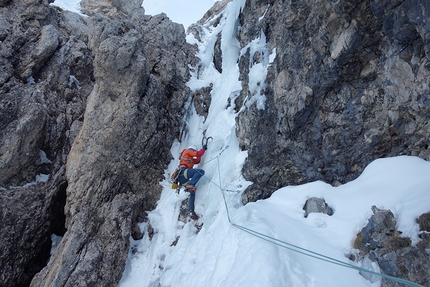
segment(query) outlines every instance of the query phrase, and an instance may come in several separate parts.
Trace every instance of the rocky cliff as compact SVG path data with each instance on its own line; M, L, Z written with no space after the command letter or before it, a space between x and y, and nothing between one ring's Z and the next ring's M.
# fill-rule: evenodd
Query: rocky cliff
M195 48L186 43L184 26L171 22L165 15L145 16L141 1L103 1L84 1L81 6L88 16L78 15L49 6L47 1L7 1L1 3L1 50L2 66L0 72L1 104L0 169L1 231L2 236L1 253L2 286L29 286L51 286L114 286L121 278L128 252L130 235L138 239L141 235L136 223L145 220L145 211L153 208L161 190L158 184L171 157L170 147L174 139L179 137L179 130L183 116L183 106L191 93L185 85L189 77L188 65L194 62ZM57 252L50 259L51 233L64 236ZM34 181L37 176L45 180Z
M115 286L121 278L129 248L129 237L141 238L136 222L145 221L145 211L153 209L161 190L159 183L171 158L170 148L174 139L179 137L184 112L184 105L194 92L194 101L202 100L208 106L211 87L192 92L185 84L189 78L189 68L196 65L196 48L186 43L184 27L172 22L163 14L152 17L144 14L141 1L82 1L84 16L57 9L44 0L0 1L1 18L0 41L0 183L1 235L0 254L1 286ZM413 154L429 161L430 105L430 2L423 0L309 1L247 0L238 20L236 37L242 49L264 34L269 52L275 56L259 92L264 95L264 105L251 104L255 89L250 88L249 69L267 57L250 49L238 61L242 89L235 101L238 112L236 131L242 149L249 151L243 170L244 177L255 183L242 194L244 203L267 197L279 187L320 180L336 185L352 180L375 158ZM216 21L228 1L218 2L202 21ZM215 44L213 63L221 73L222 45L220 36ZM64 236L54 255L50 256L51 233ZM199 24L189 30L198 38ZM206 109L198 111L205 116Z
M244 193L244 202L267 197L278 187L320 180L336 185L356 178L367 165L376 158L403 155L414 155L430 160L429 138L430 126L429 120L430 104L429 91L430 61L430 2L417 0L399 1L352 1L348 0L332 1L252 1L246 1L238 36L242 47L264 32L270 50L276 47L276 58L268 71L265 110L254 105L239 116L237 122L237 130L243 149L249 150L249 156L243 171L245 176L255 184ZM246 68L259 61L261 55L246 53L241 60L244 81L241 100L252 96L246 84Z
M2 1L0 5L1 14L0 51L1 62L0 71L0 184L3 188L0 192L1 220L0 224L1 236L0 268L2 275L1 286L28 286L34 275L45 266L50 256L51 234L63 235L65 231L64 204L65 206L67 181L65 175L66 158L75 137L81 126L87 98L94 84L93 69L93 56L87 45L88 39L88 29L85 18L69 13L50 8L46 1ZM42 180L35 184L37 175L49 175L49 180Z

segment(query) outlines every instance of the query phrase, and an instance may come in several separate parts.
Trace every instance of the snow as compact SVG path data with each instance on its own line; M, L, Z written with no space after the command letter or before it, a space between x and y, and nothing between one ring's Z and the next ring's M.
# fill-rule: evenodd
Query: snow
M275 48L269 55L269 50L266 46L266 36L262 30L259 38L255 39L241 50L241 55L244 55L249 50L251 57L255 54L259 56L258 62L254 62L253 58L250 59L249 84L249 89L252 95L251 99L246 103L246 107L250 107L256 101L258 110L264 110L265 98L264 94L262 92L265 90L266 86L265 82L267 73L267 69L274 59L276 54Z
M54 254L55 251L59 245L62 239L62 237L54 234L51 234L51 248L50 255Z
M361 264L352 262L346 257L352 251L352 243L357 233L367 224L373 205L393 212L402 236L410 237L415 245L419 240L416 218L423 213L430 211L430 163L416 157L403 156L374 160L355 181L336 187L319 181L297 186L287 186L276 191L270 198L245 205L241 205L241 193L251 184L242 177L241 170L248 153L240 149L236 133L235 120L238 114L235 110L242 110L254 105L263 110L265 96L261 93L268 67L276 55L276 51L267 49L263 32L246 47L240 47L236 37L239 13L246 0L233 0L224 10L222 20L216 28L207 23L202 28L203 34L201 43L188 34L187 41L199 45L200 69L195 68L188 84L192 91L212 84L211 105L206 119L197 114L190 99L188 103L189 111L184 119L183 138L172 145L171 152L174 158L165 172L165 179L159 184L164 188L156 208L147 214L154 233L151 239L147 221L139 224L145 236L140 240L130 239L131 247L120 287L190 286L199 287L212 286L274 286L380 286L380 277L370 274L362 276L355 266L379 272L379 266L366 260ZM200 232L192 221L178 222L181 202L189 196L183 191L177 196L168 182L169 174L178 164L178 155L182 149L192 145L200 145L203 135L213 137L199 167L205 170L205 175L197 185L196 202L196 213L200 215L198 223L203 225ZM234 101L242 88L239 81L238 58L245 53L247 48L252 53L259 52L261 56L258 63L250 62L250 86L256 98L248 100L243 107L234 107ZM322 197L334 211L333 217L313 212L305 219L303 208L305 201L311 197ZM212 62L215 40L221 32L223 61L221 73L216 70ZM350 264L347 269L339 263Z
M55 0L54 2L49 5L51 5L59 7L64 10L65 10L77 13L83 15L80 10L80 1L78 0Z
M52 162L52 161L48 159L46 153L42 150L40 150L39 153L40 163L43 164L51 164Z
M34 84L32 85L36 84L36 83L33 77L31 76L27 79L26 83L31 85Z
M9 189L13 189L26 188L30 186L35 185L39 183L43 183L48 181L49 179L49 174L37 174L35 177L34 181L27 183L22 186L9 186ZM2 186L1 188L0 186L1 190L5 190Z
M148 235L146 222L140 225L146 234L142 240L130 242L135 253L130 252L126 271L120 286L197 286L345 286L345 281L350 286L380 286L380 278L366 274L375 284L361 276L357 270L346 268L313 258L281 246L298 246L345 263L354 264L346 258L356 233L367 224L372 205L392 210L398 223L398 229L417 242L418 227L414 219L429 209L430 163L415 157L403 156L377 160L367 167L359 178L345 185L334 187L320 181L298 186L289 186L278 190L268 199L241 206L238 193L224 192L231 220L228 216L221 190L208 180L200 182L196 200L196 212L201 215L202 229L198 234L193 222L182 223L177 221L180 202L187 197L183 192L178 198L165 182L160 183L165 187L157 208L149 213L150 222L156 233L151 241ZM237 165L244 159L242 152L229 150L235 143L229 142L230 146L219 158L223 186L243 190L248 184L240 175L240 169ZM312 213L304 219L303 205L306 199L313 196L324 198L334 210L334 216ZM233 223L289 244L274 244L253 236L230 224L229 219ZM217 184L217 160L202 166ZM378 266L366 261L362 267L378 272ZM210 149L206 155L216 156L217 152ZM176 246L171 245L179 237Z

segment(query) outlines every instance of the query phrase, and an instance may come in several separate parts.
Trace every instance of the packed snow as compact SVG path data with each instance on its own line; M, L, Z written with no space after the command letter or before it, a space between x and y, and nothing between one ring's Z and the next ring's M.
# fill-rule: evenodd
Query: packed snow
M226 8L220 24L214 28L208 23L202 26L205 34L200 43L188 34L188 42L199 45L200 71L196 70L188 84L193 91L213 83L209 113L206 119L197 114L192 104L184 122L184 135L180 142L175 142L170 151L174 158L165 174L166 180L162 181L163 191L156 209L148 213L149 222L155 233L151 239L147 223L139 224L145 235L143 239L136 241L131 239L131 247L121 287L150 286L230 286L380 286L380 277L373 283L360 275L358 270L337 265L297 252L297 248L284 248L286 244L274 244L250 234L237 226L246 228L282 242L320 254L351 265L362 266L348 260L347 256L352 250L352 242L355 236L366 224L372 214L371 205L392 210L398 223L398 229L415 243L419 241L418 234L419 228L414 220L421 214L429 211L430 193L430 163L418 158L405 156L378 160L369 165L358 179L338 187L333 187L323 182L315 182L298 186L290 186L279 189L270 198L245 205L241 204L241 194L251 183L242 178L241 171L247 152L240 150L235 131L235 121L236 115L234 101L240 90L238 59L248 48L262 55L262 61L254 66L250 63L250 86L254 94L239 110L245 109L254 104L260 109L264 109L265 100L264 89L259 83L264 83L268 66L273 61L276 51L267 49L264 32L246 47L241 48L236 38L237 18L245 0L232 1ZM203 135L212 136L214 140L209 143L209 148L198 167L204 169L206 173L197 185L196 212L201 216L197 224L203 224L200 232L192 220L185 223L178 221L181 203L189 196L182 190L178 197L168 182L169 174L177 166L179 153L188 146L200 144ZM305 219L303 205L309 197L323 198L334 210L334 216L313 213ZM217 71L212 62L215 42L219 32L222 36L222 74ZM368 263L363 266L375 272L380 271L376 265Z
M265 101L264 88L259 85L264 83L267 69L276 55L276 51L267 49L264 32L246 47L240 47L236 38L237 18L246 0L234 0L224 9L222 19L217 27L211 27L208 21L202 28L204 32L201 43L188 34L187 41L199 46L200 69L195 69L188 84L192 91L213 84L209 113L206 119L198 115L190 99L188 105L189 111L184 119L184 137L172 145L171 152L174 158L165 172L165 180L161 182L163 190L155 210L147 213L153 233L151 238L147 221L139 224L145 236L137 241L130 238L131 245L126 268L119 286L126 287L191 286L195 287L236 286L332 286L380 286L380 277L372 275L374 284L360 275L358 270L321 260L312 255L319 254L337 261L378 272L378 267L368 262L363 265L351 261L346 257L352 250L352 243L356 234L367 224L373 205L393 212L402 235L411 238L414 244L419 241L419 229L415 219L423 213L430 211L430 163L416 157L403 156L376 160L367 167L359 178L344 185L333 187L320 181L298 186L287 186L276 191L270 198L245 205L241 205L241 193L251 184L242 177L241 170L248 153L240 149L235 131L235 119L241 111L255 104L259 109L264 110ZM178 218L182 201L187 200L188 194L182 191L178 197L167 180L177 165L179 153L189 145L200 145L203 135L213 137L199 167L207 172L197 185L196 212L200 217L197 224L202 226L200 232L193 221L181 222ZM234 102L241 88L237 63L239 58L248 48L263 55L259 65L250 64L250 86L254 93L243 106L235 109ZM305 219L303 207L306 200L311 197L323 198L335 210L332 216L313 212ZM214 46L219 32L222 37L222 73L217 72L212 62ZM314 253L303 252L304 248Z
M83 15L80 10L81 9L80 4L80 0L55 0L51 5L59 7L65 10L69 11Z

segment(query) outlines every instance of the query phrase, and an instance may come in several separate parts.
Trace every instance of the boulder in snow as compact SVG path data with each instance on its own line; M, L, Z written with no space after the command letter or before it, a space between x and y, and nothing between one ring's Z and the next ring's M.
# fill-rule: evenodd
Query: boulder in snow
M305 209L305 218L307 218L310 212L311 213L322 213L326 214L330 216L334 214L333 209L326 203L324 199L319 198L315 197L312 197L307 200L303 208L304 211Z

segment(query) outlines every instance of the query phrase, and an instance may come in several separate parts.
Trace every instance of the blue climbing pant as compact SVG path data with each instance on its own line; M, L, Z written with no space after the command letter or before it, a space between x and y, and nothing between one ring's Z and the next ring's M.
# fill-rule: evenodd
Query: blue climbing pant
M179 178L178 176L178 181L180 185L183 185L190 184L194 186L196 186L197 183L204 174L205 173L204 170L200 169L194 169L190 168L190 169L183 168L181 171Z
M194 212L194 208L195 196L195 191L190 191L190 195L188 203L188 208L189 212Z
M204 174L204 170L200 169L194 169L190 168L190 169L183 168L178 179L179 184L182 185L186 186L188 184L192 185L195 187L197 183ZM190 191L189 190L190 194L188 205L188 210L191 212L195 211L194 210L195 195L195 191Z

